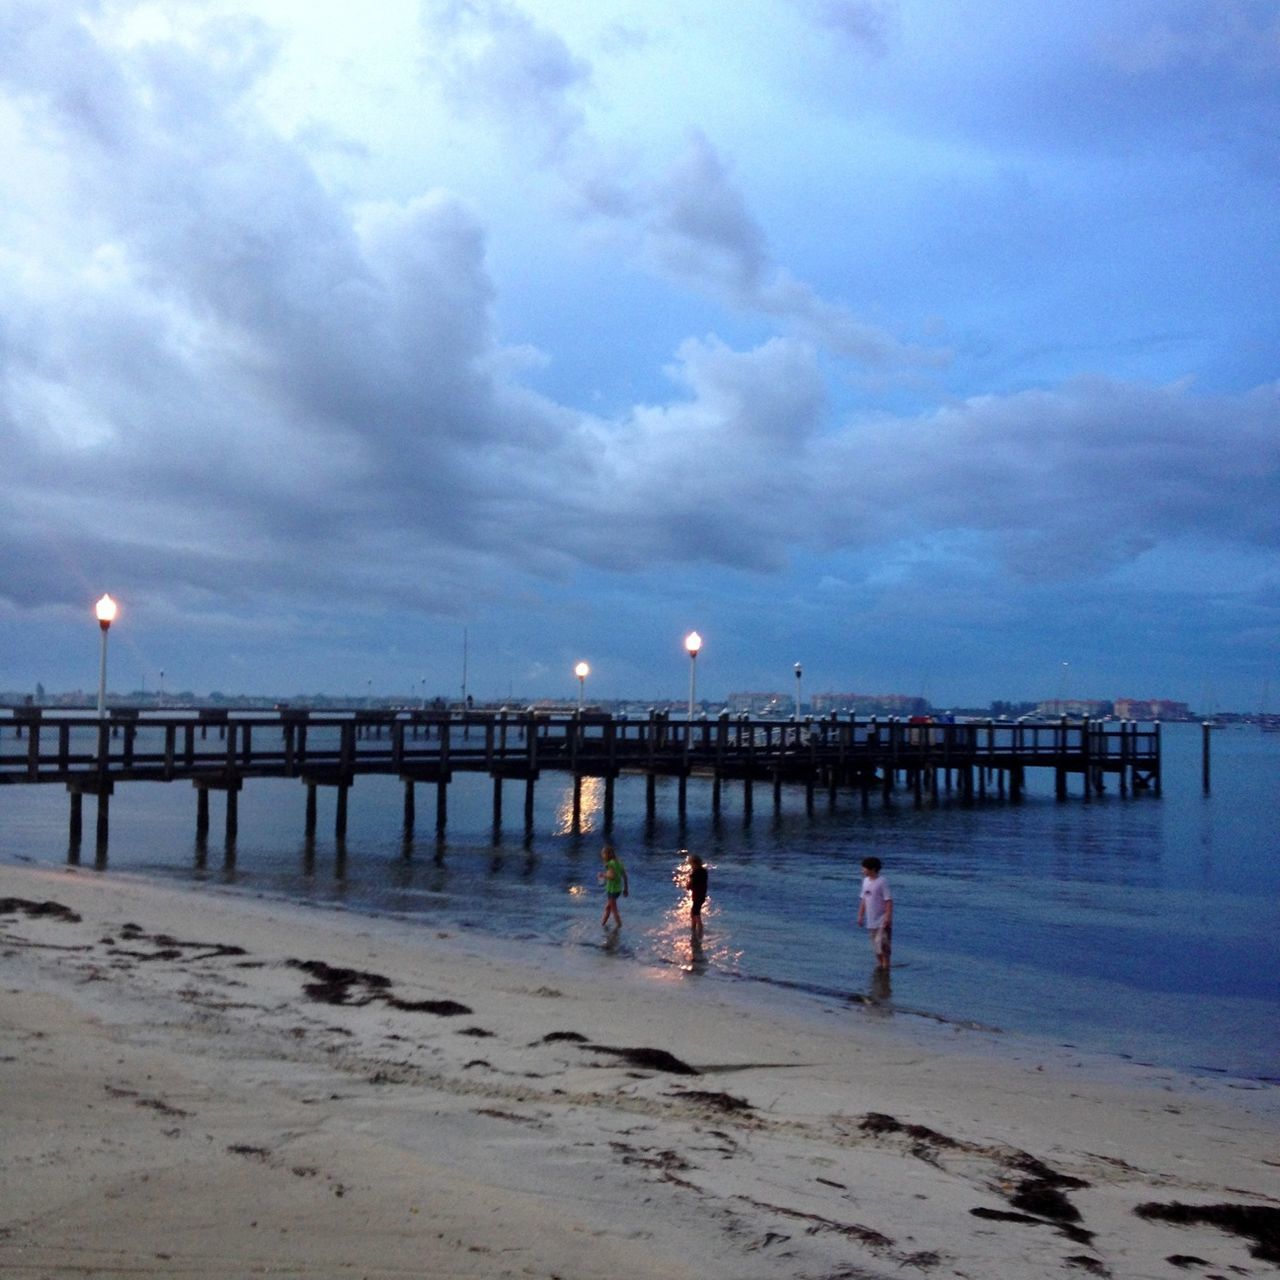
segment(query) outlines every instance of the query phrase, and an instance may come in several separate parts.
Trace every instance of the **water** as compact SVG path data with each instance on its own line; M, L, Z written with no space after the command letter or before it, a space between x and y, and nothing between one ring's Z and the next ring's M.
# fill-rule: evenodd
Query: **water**
M448 840L435 839L432 788L419 787L419 833L408 847L401 839L403 789L394 779L361 778L352 790L346 849L322 835L332 825L332 793L321 792L320 838L309 848L302 837L304 790L297 782L252 779L241 793L239 839L231 860L222 845L217 797L207 851L195 845L195 793L183 783L118 785L113 801L110 862L102 871L202 882L377 914L389 912L521 946L533 964L553 947L654 967L687 980L723 982L848 1009L850 996L897 1011L998 1028L1168 1067L1257 1079L1280 1079L1280 840L1273 817L1280 808L1280 737L1244 727L1213 734L1213 795L1201 794L1199 726L1166 726L1164 797L1117 795L1055 802L1051 774L1031 775L1024 803L993 800L967 807L956 797L917 809L905 792L886 810L875 795L866 813L852 794L805 814L803 790L789 790L776 817L768 788L757 788L754 818L743 818L740 788L726 783L721 820L710 817L710 784L690 783L688 822L676 822L675 784L659 783L657 824L646 831L642 779L620 779L613 835L631 875L632 896L621 903L626 927L613 939L601 932L602 893L597 882L601 788L586 785L581 835L569 832L570 792L565 780L548 773L538 784L534 836L524 839L519 784L508 784L505 830L493 833L490 780L460 775L450 788ZM0 860L60 865L66 862L67 799L60 787L8 787L0 790ZM896 899L892 989L876 984L867 938L853 929L860 859L871 852L881 857ZM712 871L702 944L691 937L679 879L682 849L700 852ZM93 800L85 803L86 865L92 865Z

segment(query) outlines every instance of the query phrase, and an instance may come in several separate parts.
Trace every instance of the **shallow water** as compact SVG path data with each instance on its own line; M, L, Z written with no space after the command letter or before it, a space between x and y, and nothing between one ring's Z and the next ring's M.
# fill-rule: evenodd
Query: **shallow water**
M1280 736L1241 728L1213 734L1213 795L1201 795L1199 726L1165 726L1165 795L1084 799L1054 800L1051 773L1032 778L1024 802L992 799L966 807L957 796L918 808L900 791L892 807L843 795L832 810L822 792L810 816L801 789L788 790L776 816L768 788L757 788L754 818L744 819L739 788L726 784L721 820L710 817L710 784L690 783L688 822L676 823L675 783L658 787L658 822L646 830L642 779L619 781L614 836L632 879L619 936L601 931L602 892L597 882L601 788L585 787L583 833L569 833L569 788L552 774L539 781L533 839L524 836L519 787L510 787L505 830L493 833L489 779L459 776L450 788L448 839L436 841L430 787L419 788L417 839L401 840L402 788L394 779L362 778L352 790L346 847L322 835L332 824L332 796L321 794L320 837L310 848L302 837L305 790L294 781L251 780L240 795L239 838L231 858L223 846L217 798L207 850L194 841L195 795L187 785L125 784L115 790L108 875L117 870L408 916L441 928L487 932L536 947L601 948L616 960L658 966L676 976L795 990L840 1006L851 996L892 1009L1021 1032L1165 1066L1263 1079L1280 1078L1280 843L1273 816L1280 807ZM0 861L67 862L67 799L60 787L0 788ZM876 985L867 939L853 929L861 857L880 855L896 898L892 984ZM700 852L712 871L702 943L693 940L678 879L682 849ZM91 840L82 855L93 866Z

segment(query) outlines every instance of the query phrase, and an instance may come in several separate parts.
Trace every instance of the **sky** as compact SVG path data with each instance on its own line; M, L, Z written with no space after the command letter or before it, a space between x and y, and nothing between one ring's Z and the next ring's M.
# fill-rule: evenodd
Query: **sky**
M590 662L589 696L680 699L687 691L686 632L700 631L699 693L788 690L800 661L807 691L898 692L963 706L999 699L1170 697L1203 709L1280 709L1280 11L1277 0L1081 0L1066 6L983 0L254 0L0 0L0 690L96 688L99 637L92 602L108 590L122 607L110 637L110 687L279 694L457 693L488 699L575 695L574 663Z

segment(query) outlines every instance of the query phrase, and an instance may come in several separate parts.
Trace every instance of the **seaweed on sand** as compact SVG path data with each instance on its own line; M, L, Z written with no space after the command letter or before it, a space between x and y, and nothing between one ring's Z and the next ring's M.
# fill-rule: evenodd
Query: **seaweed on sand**
M1148 1202L1135 1207L1134 1212L1143 1219L1163 1221L1180 1225L1209 1225L1253 1241L1249 1251L1254 1258L1273 1263L1280 1263L1280 1208L1240 1204L1189 1205L1177 1202L1164 1203Z

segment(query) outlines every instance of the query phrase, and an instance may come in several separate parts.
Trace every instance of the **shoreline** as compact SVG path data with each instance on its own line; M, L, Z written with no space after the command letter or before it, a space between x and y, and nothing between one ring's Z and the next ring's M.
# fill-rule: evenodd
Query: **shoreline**
M1100 1065L1076 1051L879 1019L864 1012L734 997L733 983L705 983L600 956L514 956L519 945L350 911L75 870L0 865L4 1116L10 1134L0 1158L0 1266L4 1274L111 1275L144 1268L172 1276L228 1276L281 1269L314 1276L468 1275L886 1276L917 1268L935 1275L1186 1274L1171 1258L1199 1258L1212 1270L1265 1267L1268 1239L1200 1221L1181 1225L1137 1215L1140 1206L1245 1206L1264 1225L1280 1218L1279 1091L1263 1084L1245 1089L1123 1062Z
M889 1033L923 1037L922 1046L930 1051L1060 1062L1063 1069L1082 1070L1102 1082L1147 1084L1200 1094L1219 1090L1253 1092L1280 1117L1280 1076L1252 1075L1222 1068L1151 1060L1137 1053L1068 1042L1041 1032L985 1023L961 1015L906 1005L860 991L844 994L809 983L713 968L704 973L688 973L677 959L648 958L629 950L617 956L609 945L580 938L559 940L546 934L509 936L455 921L438 922L414 913L322 898L306 900L267 889L176 877L162 880L143 873L112 869L110 875L185 892L214 893L234 901L263 901L304 912L331 913L354 920L382 922L417 938L425 934L440 941L447 932L457 946L482 945L484 952L519 966L533 947L544 961L586 981L594 963L602 961L637 971L690 984L710 984L707 992L775 1016L825 1024L832 1017L866 1018ZM859 935L851 938L850 949L860 953L865 940ZM620 940L625 947L630 925L621 931ZM635 931L646 937L650 929L641 924ZM63 868L45 866L55 874Z

